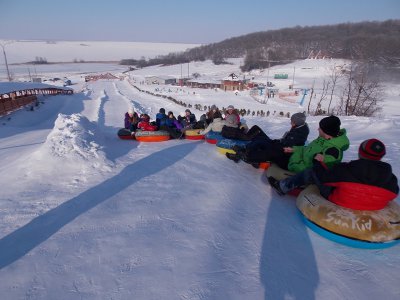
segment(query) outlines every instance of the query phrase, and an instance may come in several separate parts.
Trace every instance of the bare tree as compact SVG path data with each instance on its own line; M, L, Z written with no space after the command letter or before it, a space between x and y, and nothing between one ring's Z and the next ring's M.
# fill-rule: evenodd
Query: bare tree
M330 83L330 81L326 81L324 78L323 85L323 86L321 94L317 104L316 111L315 109L314 115L321 115L326 113L327 112L322 109L322 103L325 99L327 95Z
M314 94L314 90L315 80L314 78L310 94L310 97L307 110L307 114L310 114L310 109L312 98Z
M342 69L337 67L338 66L334 65L331 71L329 79L332 84L330 90L330 97L327 112L328 115L332 113L330 110L331 105L333 100L333 96L335 91L336 86L339 80L342 76Z
M375 74L372 74L372 67L368 64L359 64L353 63L345 76L347 77L346 84L343 90L340 103L337 109L338 114L345 115L368 116L373 116L381 110L381 103L383 102L382 95L382 91L379 79Z

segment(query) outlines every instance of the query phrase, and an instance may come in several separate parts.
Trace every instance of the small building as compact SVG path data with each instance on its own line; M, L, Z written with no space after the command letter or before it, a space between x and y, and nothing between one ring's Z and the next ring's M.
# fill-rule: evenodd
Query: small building
M224 91L241 91L246 88L247 81L245 79L241 80L239 78L236 74L232 73L226 77L222 80L221 87Z
M221 82L220 80L212 79L207 79L199 78L197 79L193 79L186 81L186 86L194 88L203 88L207 89L208 88L210 89L221 88Z
M182 87L182 86L186 86L187 85L187 81L191 80L191 78L186 77L178 79L178 85Z
M105 74L89 75L85 76L85 82L101 80L101 79L112 80L117 79L119 78L115 76L110 73L107 73Z
M163 85L170 84L176 84L176 78L169 76L147 76L149 77L145 77L145 80L146 84L165 84Z

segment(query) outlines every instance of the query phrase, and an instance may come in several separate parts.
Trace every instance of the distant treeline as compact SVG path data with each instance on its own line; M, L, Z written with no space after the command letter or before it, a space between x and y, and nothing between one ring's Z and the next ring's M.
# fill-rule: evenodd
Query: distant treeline
M180 53L172 53L147 60L143 57L139 60L125 59L119 63L141 67L156 65L170 65L210 59L216 64L224 64L226 58L245 57L242 67L242 72L284 63L298 59L305 59L311 56L319 54L326 57L368 61L383 64L400 64L400 20L388 20L383 22L366 22L331 25L287 28L254 33L232 38L219 42L190 49Z

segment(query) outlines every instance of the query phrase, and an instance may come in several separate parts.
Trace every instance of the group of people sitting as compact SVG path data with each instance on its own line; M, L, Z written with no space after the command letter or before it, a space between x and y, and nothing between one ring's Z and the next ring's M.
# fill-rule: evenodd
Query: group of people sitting
M139 116L132 107L125 114L125 129L129 129L133 136L137 130L153 131L160 130L168 131L172 139L173 138L178 139L183 137L186 130L193 129L199 129L199 134L205 134L210 131L221 132L224 126L235 128L239 126L240 122L240 117L237 111L232 105L229 105L224 114L224 119L221 111L214 105L212 105L209 111L201 116L199 121L197 121L196 116L187 108L184 113L176 118L172 111L170 110L167 115L164 108L160 108L158 114L157 112L155 121L150 121L150 116L147 114L142 114Z
M369 139L359 144L358 159L350 162L342 162L343 154L349 147L350 143L345 128L341 128L341 120L336 116L329 116L324 118L319 122L318 137L305 146L310 131L304 113L294 113L290 119L290 128L280 139L271 139L260 127L256 125L248 129L246 125L241 123L240 116L233 106L229 105L223 114L214 104L207 113L201 116L199 122L188 108L183 115L176 118L171 110L167 115L164 108L160 109L155 122L150 122L150 117L146 114L139 116L132 110L127 112L125 118L125 128L130 129L134 133L137 129L146 130L167 130L173 138L181 138L186 129L199 129L199 134L205 135L209 132L220 132L223 137L250 141L246 146L233 146L234 154L226 153L227 157L235 162L243 161L257 167L263 162L269 162L274 163L280 167L295 174L281 181L273 177L268 178L269 183L279 195L283 195L294 189L311 184L317 185L322 196L335 203L347 207L371 210L380 209L386 206L388 202L396 198L399 193L398 181L392 170L391 165L380 160L386 153L385 145L378 139Z
M137 130L150 131L164 130L169 132L171 137L177 139L181 138L183 134L183 130L192 127L197 123L195 115L191 113L189 109L186 110L184 116L178 116L178 120L172 111L169 111L167 115L164 108L160 108L159 112L156 115L156 120L151 122L149 114L141 114L139 117L132 107L125 114L124 125L125 129L129 129L133 136Z
M380 140L373 138L362 142L359 147L358 154L358 159L348 162L342 162L343 152L349 148L350 143L346 133L346 129L342 128L340 119L336 116L329 116L324 118L319 122L318 137L305 146L309 132L306 116L302 113L296 113L291 116L291 128L279 139L272 139L257 126L253 126L246 134L252 141L244 147L234 146L235 154L226 153L227 157L236 162L242 160L257 167L260 162L271 162L276 164L280 167L295 174L281 181L273 177L268 178L269 183L279 195L283 195L294 189L312 184L318 187L323 197L339 205L355 209L370 210L378 210L384 207L399 194L398 180L392 171L391 165L381 160L386 153L386 147Z

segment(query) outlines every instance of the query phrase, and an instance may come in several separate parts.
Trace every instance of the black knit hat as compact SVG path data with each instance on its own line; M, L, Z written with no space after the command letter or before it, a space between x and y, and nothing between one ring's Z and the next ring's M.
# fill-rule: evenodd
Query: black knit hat
M325 133L333 137L337 137L339 133L341 123L339 118L335 116L331 115L333 116L326 117L322 119L321 120L319 124L319 128Z
M160 108L159 113L165 114L165 109L164 108Z
M386 153L385 145L382 142L377 139L368 139L361 143L359 149L359 157L361 158L373 160L381 160L381 159Z

